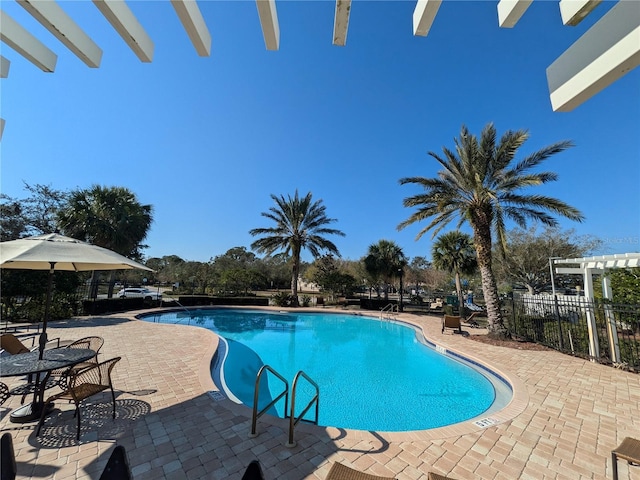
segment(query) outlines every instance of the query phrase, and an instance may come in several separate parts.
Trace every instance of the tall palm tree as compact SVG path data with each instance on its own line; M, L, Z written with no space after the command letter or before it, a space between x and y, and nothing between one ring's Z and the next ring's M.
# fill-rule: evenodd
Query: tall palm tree
M70 192L67 202L58 213L58 223L64 234L114 251L130 258L141 260L141 249L146 246L141 243L146 237L152 222L152 205L142 205L137 199L134 193L123 187L107 187L95 185L88 189L81 189ZM108 296L112 297L115 280L115 271L111 271ZM97 292L97 274L92 275L92 298Z
M454 274L460 312L462 315L464 304L461 282L461 274L471 275L477 270L477 262L472 240L470 236L459 231L452 231L440 236L432 246L432 259L435 266L440 269Z
M385 285L385 301L388 300L388 286L393 278L399 276L399 272L407 265L407 259L402 250L395 242L387 240L381 240L377 243L369 246L367 255L364 259L365 268L371 277L376 278L383 278Z
M550 226L557 226L557 221L547 211L581 222L584 217L578 210L557 199L541 195L527 195L520 192L525 188L557 180L557 175L552 172L533 172L544 160L572 146L571 142L565 141L550 145L515 162L517 151L528 138L528 131L506 131L498 142L495 127L490 122L483 130L479 139L462 126L460 137L455 140L455 152L443 147L444 158L433 152L428 152L443 167L437 178L411 177L399 179L400 184L415 184L424 188L425 192L405 198L403 202L405 207L417 207L416 211L406 220L398 225L398 230L414 223L429 219L430 223L419 232L416 239L432 229L434 238L453 218L458 217L458 227L468 221L473 231L473 239L482 280L482 286L487 308L490 336L501 337L508 335L501 313L496 283L492 268L492 233L496 236L497 245L503 253L506 249L505 220L511 220L524 229L528 220L534 220Z
M337 220L326 217L326 207L322 204L322 200L313 201L311 191L302 199L296 190L294 197L270 195L276 205L261 214L275 223L274 227L252 229L249 233L253 236L263 236L251 244L251 248L260 253L264 253L269 256L278 250L282 250L286 255L291 255L292 260L291 291L293 305L298 307L298 280L300 269L300 257L303 249L307 248L316 259L325 250L340 257L338 249L330 240L326 239L323 235L345 235L342 231L326 227Z

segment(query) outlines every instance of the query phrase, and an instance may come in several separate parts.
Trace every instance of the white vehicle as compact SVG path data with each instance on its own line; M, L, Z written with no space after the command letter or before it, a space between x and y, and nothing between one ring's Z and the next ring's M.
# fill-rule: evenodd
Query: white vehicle
M153 301L162 300L162 294L156 291L152 291L146 288L124 288L117 293L117 297L122 298L143 298L146 300Z

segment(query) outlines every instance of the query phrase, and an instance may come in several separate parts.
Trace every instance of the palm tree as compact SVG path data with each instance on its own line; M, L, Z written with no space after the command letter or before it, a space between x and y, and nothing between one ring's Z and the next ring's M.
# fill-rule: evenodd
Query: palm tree
M337 220L326 217L326 209L321 200L313 202L311 191L304 198L300 198L296 189L294 198L270 194L276 205L261 214L275 223L275 227L251 229L249 233L253 236L263 236L251 244L251 248L260 253L264 253L269 256L278 250L282 250L286 255L291 255L292 260L291 291L293 305L298 307L298 280L300 269L300 257L303 249L308 249L315 258L321 257L321 252L325 250L339 257L339 251L333 243L324 237L324 235L346 235L339 230L326 227Z
M471 275L477 270L477 262L472 240L470 236L458 231L453 231L448 233L441 235L432 246L432 257L434 265L438 268L446 271L455 275L455 280L456 290L459 302L459 311L462 316L464 303L460 278L461 274Z
M141 242L145 239L152 222L152 205L142 205L131 191L123 187L106 187L95 185L88 189L82 189L71 192L66 205L58 213L59 226L66 235L109 249L128 257L139 260L141 256L141 248L145 247Z
M462 126L460 137L455 140L455 152L443 147L444 158L433 152L428 153L436 159L442 168L437 178L411 177L399 179L400 184L415 184L424 188L425 192L405 198L403 202L405 207L418 207L416 211L406 220L398 225L398 230L414 223L429 219L430 223L419 232L416 239L431 229L433 238L452 220L458 216L458 227L468 221L473 231L473 239L482 280L482 286L487 308L490 336L503 337L508 335L501 313L496 283L492 268L492 234L495 234L498 247L504 254L506 247L505 220L510 219L522 228L526 227L527 220L534 220L550 226L557 226L557 221L547 211L581 222L584 217L578 210L557 199L541 195L526 195L520 192L527 187L544 184L557 180L557 174L550 172L532 172L547 158L572 146L571 142L566 141L555 143L529 155L514 164L516 154L529 136L527 130L507 131L497 143L495 127L490 123L483 130L479 139Z
M141 243L146 237L152 222L152 205L142 205L131 191L123 187L106 187L95 185L88 189L82 189L70 192L66 205L62 207L58 214L59 225L64 234L114 251L130 258L141 260L141 249L146 246ZM116 273L112 270L108 296L112 296ZM92 275L93 298L97 292L96 275Z
M385 301L388 300L388 286L392 278L396 277L399 273L407 264L407 260L401 248L395 242L387 240L381 240L377 243L369 246L367 255L364 259L364 264L366 270L372 278L383 278L385 285Z

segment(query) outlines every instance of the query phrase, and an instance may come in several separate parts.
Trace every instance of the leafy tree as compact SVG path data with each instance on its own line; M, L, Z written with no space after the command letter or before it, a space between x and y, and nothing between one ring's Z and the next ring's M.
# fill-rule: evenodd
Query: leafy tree
M212 264L218 278L218 286L219 290L225 293L233 292L235 293L242 292L246 293L256 285L260 283L264 284L264 273L261 271L258 259L253 252L247 251L245 247L236 247L229 250L223 255L214 258Z
M590 235L577 236L574 230L563 231L556 227L546 227L540 234L534 225L528 229L521 229L517 228L507 232L507 255L495 255L496 265L496 273L511 284L516 283L525 286L530 294L540 293L551 281L550 274L549 259L553 257L568 258L574 258L587 256L600 247L602 241ZM560 283L560 279L556 276L556 280Z
M275 255L265 257L260 260L260 267L263 273L266 282L263 288L282 288L287 286L290 284L291 266L288 257L285 255Z
M431 262L424 257L420 256L412 258L408 265L407 282L415 285L416 295L420 291L420 287L427 279L428 272L431 268Z
M57 232L57 214L66 201L67 193L54 189L50 186L37 184L31 185L25 183L24 188L31 194L20 201L0 193L0 233L2 241L12 240L28 236Z
M22 205L20 201L8 196L4 194L0 194L0 241L6 241L18 239L24 236L27 229L27 226L22 211Z
M477 262L472 240L470 236L458 231L453 231L440 236L433 245L432 250L432 256L434 265L438 268L454 274L456 290L458 297L460 312L462 312L464 307L464 302L461 283L461 274L470 275L474 274L477 268Z
M463 126L459 138L455 140L455 151L443 147L444 158L433 152L428 152L442 167L436 178L414 177L400 178L400 184L415 184L423 188L424 192L404 198L403 206L417 209L408 219L399 224L398 230L428 219L432 220L417 234L417 240L430 229L434 237L453 219L458 218L458 228L466 222L471 226L487 309L490 337L504 337L508 335L501 312L496 282L492 266L492 243L494 234L499 250L506 251L506 237L505 220L512 220L522 228L526 228L527 220L538 221L545 225L556 226L557 222L550 212L581 222L583 217L578 210L557 199L542 195L527 195L521 192L524 188L548 183L557 179L557 174L550 172L534 171L544 160L572 146L571 142L563 141L546 147L515 162L516 155L529 136L524 130L506 132L498 142L494 124L488 124L483 130L479 139Z
M177 283L183 276L182 271L186 262L183 259L176 255L169 255L159 258L155 257L149 258L146 262L146 266L153 269L154 271L155 278L162 283Z
M334 257L330 254L317 258L311 268L310 278L313 282L320 286L321 290L325 292L329 292L333 297L336 294L341 294L348 295L352 294L357 283L355 277L343 271Z
M56 232L58 229L58 222L57 215L67 201L68 193L53 189L50 185L43 185L39 184L31 185L25 183L25 189L32 194L23 201L23 214L26 220L28 230L27 235L36 235Z
M383 239L376 243L369 246L367 255L364 259L365 268L372 278L382 279L385 285L384 292L385 300L388 300L389 286L393 278L399 277L399 270L403 269L407 264L407 259L402 250L395 242Z
M640 267L624 269L622 268L611 269L605 274L610 277L613 296L612 301L617 304L634 305L640 305Z
M272 220L276 225L272 227L251 229L249 233L253 236L262 236L251 244L252 249L270 256L276 251L281 250L287 255L291 255L292 264L291 275L291 290L294 306L298 306L298 279L301 267L300 260L302 249L308 249L315 259L325 250L340 257L337 247L331 242L324 235L345 235L339 230L326 227L337 220L326 217L326 207L322 204L322 200L313 201L311 192L301 199L296 189L294 197L270 195L276 205L260 215Z

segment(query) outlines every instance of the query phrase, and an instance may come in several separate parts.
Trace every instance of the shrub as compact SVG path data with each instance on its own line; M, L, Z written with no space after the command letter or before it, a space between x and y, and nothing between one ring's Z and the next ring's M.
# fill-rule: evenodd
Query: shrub
M278 292L270 296L275 305L282 307L288 307L292 306L293 302L293 296L286 292Z

